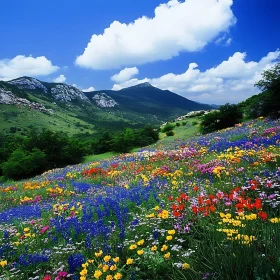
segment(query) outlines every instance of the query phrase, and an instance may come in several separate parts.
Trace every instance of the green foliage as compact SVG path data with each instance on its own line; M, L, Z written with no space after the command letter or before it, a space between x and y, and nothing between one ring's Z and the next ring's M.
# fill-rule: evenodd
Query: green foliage
M67 134L46 130L39 131L37 130L32 130L25 138L14 136L5 137L0 135L0 176L3 175L7 178L17 179L26 178L56 167L63 167L69 164L73 164L81 162L84 155L91 153L90 144L89 142L67 137Z
M174 134L174 131L171 130L166 132L166 136L174 136L175 132Z
M170 123L168 123L160 130L164 133L168 131L172 131L173 130L175 126Z
M3 174L5 177L14 179L27 178L39 173L43 171L46 163L46 154L38 149L34 149L30 152L26 151L21 148L16 149L10 156L7 161L2 164Z
M180 125L180 123L177 122L176 125L178 128Z
M228 103L220 107L219 111L215 111L207 114L202 117L201 128L202 132L207 133L207 132L211 132L229 127L231 127L238 123L242 121L242 111L241 111L239 106L234 104L230 104Z

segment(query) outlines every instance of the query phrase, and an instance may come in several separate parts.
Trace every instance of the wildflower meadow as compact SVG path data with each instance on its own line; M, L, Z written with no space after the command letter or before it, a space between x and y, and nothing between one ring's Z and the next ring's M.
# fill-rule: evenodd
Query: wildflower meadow
M0 279L31 280L40 279L47 280L78 279L82 280L95 279L239 279L280 279L280 121L260 118L221 131L188 139L178 139L167 144L161 142L137 152L113 157L109 159L52 170L32 179L0 185Z

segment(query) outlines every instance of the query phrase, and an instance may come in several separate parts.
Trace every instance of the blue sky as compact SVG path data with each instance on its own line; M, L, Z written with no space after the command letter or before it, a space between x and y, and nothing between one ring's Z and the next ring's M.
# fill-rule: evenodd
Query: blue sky
M253 85L260 77L262 71L274 65L279 56L280 39L279 35L280 23L279 15L280 1L276 0L170 0L101 0L39 0L2 0L1 4L0 31L1 38L0 49L0 79L7 80L25 75L32 76L44 81L59 81L75 85L81 89L119 89L147 81L160 88L168 89L198 102L222 104L226 102L236 103L258 92Z

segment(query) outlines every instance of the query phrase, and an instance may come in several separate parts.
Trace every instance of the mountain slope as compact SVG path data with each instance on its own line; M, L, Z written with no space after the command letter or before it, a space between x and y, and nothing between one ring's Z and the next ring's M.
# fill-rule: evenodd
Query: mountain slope
M207 110L211 109L211 105L200 104L183 97L172 92L167 90L161 90L147 83L142 84L116 91L109 90L84 93L90 100L92 97L92 95L104 93L114 99L121 107L123 111L129 111L148 114L155 115L163 121L169 118L173 118L191 111L198 110Z
M124 127L140 127L146 124L157 125L193 110L197 110L210 109L211 107L207 105L196 103L169 91L164 91L154 87L147 83L117 91L106 90L86 93L73 86L60 83L47 83L31 77L22 77L8 82L0 82L0 129L6 133L10 132L12 126L12 131L25 131L31 127L40 127L66 131L71 134L82 133L92 133L104 130L117 130Z

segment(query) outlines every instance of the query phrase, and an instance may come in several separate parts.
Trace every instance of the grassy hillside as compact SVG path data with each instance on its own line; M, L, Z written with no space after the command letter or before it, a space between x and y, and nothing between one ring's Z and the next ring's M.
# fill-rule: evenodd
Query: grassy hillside
M31 180L2 185L0 189L0 242L1 278L12 279L52 279L66 276L72 279L153 279L237 279L241 280L254 279L280 279L280 213L279 209L280 161L280 120L272 121L268 119L258 119L215 133L188 139L176 139L167 143L161 142L161 148L150 147L144 151L116 156L110 159L97 159L93 162L50 171ZM183 127L178 127L174 132L183 133Z

